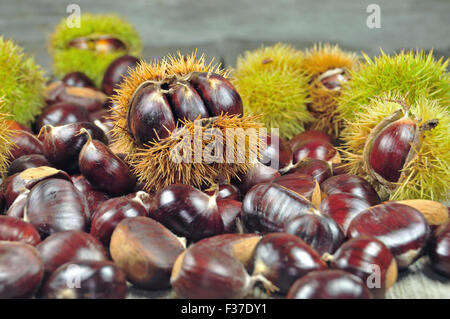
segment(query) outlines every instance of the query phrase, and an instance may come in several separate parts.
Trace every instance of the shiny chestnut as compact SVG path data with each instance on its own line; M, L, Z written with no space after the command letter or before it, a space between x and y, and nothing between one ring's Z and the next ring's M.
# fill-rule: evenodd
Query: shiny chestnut
M29 168L34 168L42 166L50 166L50 165L48 161L44 156L45 155L37 154L32 154L28 155L23 155L11 162L11 163L8 169L7 175L10 176L16 173L19 173Z
M7 216L0 216L0 241L8 241L21 242L35 246L41 241L39 234L34 226L29 223L22 220L18 218Z
M294 235L282 233L273 233L263 236L258 243L254 251L249 268L249 273L253 275L262 275L279 288L280 293L286 293L295 281L301 277L312 271L328 269L326 263L322 261L319 254L301 239Z
M230 199L217 199L217 193L210 196L189 185L179 184L174 184L158 192L155 196L149 211L149 216L160 222L171 230L176 234L187 238L194 241L207 237L220 234L227 232L234 231L236 220L241 212L241 203Z
M131 218L139 216L148 216L148 205L145 203L151 201L151 196L141 190L140 192L136 193L132 197L128 196L119 197L110 199L100 204L92 217L90 234L97 238L107 247L109 247L111 236L116 226L125 218Z
M311 176L296 174L289 174L277 178L270 182L261 183L254 186L245 196L243 200L243 220L247 228L251 231L256 231L265 233L270 232L279 232L283 231L286 222L299 216L307 213L313 206L312 202L317 200L318 195L320 198L320 191L317 184Z
M429 255L432 267L438 272L446 277L450 277L450 223L446 223L448 224L442 228L430 246Z
M78 231L61 231L49 236L36 247L43 261L45 270L45 277L48 278L57 268L66 263L74 263L82 261L100 261L107 260L107 255L105 250L101 243L94 237L84 232Z
M171 232L161 224L154 220L146 217L135 217L122 220L115 229L111 237L110 250L111 256L116 265L120 267L125 273L130 282L139 287L146 289L158 289L165 288L170 286L169 280L172 268L177 258L185 249L184 244Z
M93 82L88 76L81 72L72 72L67 74L63 77L61 81L68 86L77 87L89 87L94 88L95 86Z
M389 248L380 241L373 237L362 237L351 239L342 245L331 258L330 263L331 268L343 270L353 274L360 278L371 291L373 295L379 298L383 298L385 293L395 282L397 278L397 266L396 261Z
M277 290L275 286L261 274L250 276L245 267L249 263L255 247L260 240L260 236L253 234L225 234L206 238L192 245L183 253L179 256L174 264L170 281L172 286L178 297L192 299L217 299L242 298L252 294L252 289L256 283L262 283L268 292L273 292Z
M133 69L139 64L139 59L133 56L128 55L124 55L114 60L108 67L105 72L101 85L102 91L108 95L112 95L122 82L124 78L128 75L129 70Z
M78 163L81 173L85 176L88 181L98 189L103 191L113 196L119 196L132 191L136 184L136 178L131 172L130 167L121 159L116 155L104 144L97 140L93 140L89 132L85 129L81 129L80 132L87 135L88 139L80 151Z
M79 122L89 122L90 120L88 111L83 107L77 104L66 102L58 102L47 107L39 117L36 123L36 128L39 132L44 125L50 125L55 126Z
M399 269L404 269L420 257L430 236L430 228L428 223L424 217L419 211L412 207L394 202L387 202L370 207L353 218L347 230L347 235L351 238L356 238L365 235L375 237L384 243L392 252L396 259Z
M370 291L364 284L361 279L349 273L339 270L325 270L312 272L296 281L290 289L286 297L288 299L372 299L373 297Z
M360 176L347 174L343 174L339 175L333 176L326 180L321 184L321 188L324 194L328 196L332 194L343 193L348 193L362 198L366 201L371 205L375 205L381 202L380 198L375 190L370 183Z
M38 289L43 278L44 269L42 260L38 252L33 246L19 242L0 241L0 299L25 298L31 297Z
M21 130L17 130L19 131L14 131L10 138L13 145L10 150L11 154L11 159L14 160L24 155L39 154L43 154L43 147L42 142L38 139L32 134L28 132Z
M45 283L41 292L42 297L48 299L125 299L128 291L126 279L124 272L112 262L108 261L81 261L74 263L68 263L63 265L56 270Z
M32 188L28 197L26 209L26 217L29 222L35 226L43 238L60 231L67 230L78 230L83 231L88 229L88 211L84 196L75 188L71 181L60 179L51 178L40 182Z
M285 226L285 232L297 236L319 253L320 257L325 253L329 253L331 254L344 242L345 236L340 226L332 219L319 213L318 211L313 210L313 213L309 213L295 218L287 222Z

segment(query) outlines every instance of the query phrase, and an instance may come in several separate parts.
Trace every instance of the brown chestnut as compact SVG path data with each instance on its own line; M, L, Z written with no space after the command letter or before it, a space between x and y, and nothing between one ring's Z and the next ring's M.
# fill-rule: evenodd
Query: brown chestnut
M11 159L14 160L24 155L37 154L43 154L43 146L40 140L39 140L32 134L22 130L14 131L11 137L11 142L14 144L11 148Z
M40 238L39 234L33 225L22 220L14 217L6 216L0 216L0 241L10 241L21 242L35 246L40 242Z
M45 277L48 278L57 268L66 263L74 263L82 261L100 261L107 260L107 255L105 250L101 243L94 237L84 232L78 231L61 231L48 237L35 247L38 249L43 261L45 270Z
M257 184L265 182L270 182L276 178L281 176L278 170L269 166L267 166L261 163L257 163L249 169L246 173L239 176L239 180L235 181L242 195L245 195L251 188Z
M128 291L126 279L124 272L112 262L108 261L85 261L87 260L74 263L68 263L63 265L56 270L45 283L41 292L42 297L48 299L125 299Z
M312 140L320 140L331 144L332 140L330 136L324 132L323 131L313 130L307 130L303 132L294 136L289 142L289 144L292 150L294 150L306 142Z
M133 69L139 64L139 59L133 56L125 55L113 60L106 70L101 84L101 87L104 93L108 95L112 95L122 82L124 78L128 75L129 70Z
M325 194L328 196L332 194L343 193L349 193L353 195L358 196L362 198L368 202L371 206L377 204L381 202L380 198L375 190L370 183L360 176L347 174L343 174L339 175L333 176L326 180L320 185L323 192Z
M81 72L72 72L67 74L63 77L61 81L68 86L77 87L89 87L94 88L95 86L93 82L88 76Z
M92 138L107 144L108 140L103 131L99 127L92 123L88 122L78 122L54 127L50 125L46 125L42 128L41 133L44 137L43 144L43 151L46 158L56 167L70 171L74 171L78 170L78 159L80 151L88 139L87 134L81 134L81 129L87 130Z
M446 277L450 277L450 223L446 223L448 224L442 228L436 237L431 243L430 248L429 255L432 267L438 272Z
M372 299L372 295L369 290L364 284L361 279L349 273L339 270L325 270L312 272L296 281L290 289L286 297L288 299Z
M6 215L12 217L20 219L24 219L25 215L25 212L28 199L29 190L26 190L18 195L12 204L11 204L6 212Z
M174 184L158 192L152 202L149 212L149 216L160 222L171 230L176 234L187 238L194 241L207 237L224 233L232 230L235 222L241 211L241 204L237 201L226 199L217 199L218 193L210 196L189 185L179 184Z
M289 167L292 163L292 159L293 155L289 145L284 139L272 133L267 135L266 142L266 146L261 152L261 157L260 162L267 166L269 166L281 172L285 172Z
M353 238L342 245L331 258L330 265L332 268L346 271L355 275L361 279L371 291L374 296L378 298L383 298L385 293L395 282L397 278L397 265L394 257L389 249L380 241L373 237L365 237Z
M307 158L299 162L295 165L293 167L288 173L297 173L309 175L311 176L320 184L327 179L333 175L330 165L328 162L318 159Z
M93 185L98 189L103 191L113 196L119 196L132 191L136 184L136 178L131 172L130 167L121 159L116 155L104 144L97 140L93 140L91 135L87 130L83 128L79 131L83 134L87 134L88 139L81 150L79 156L79 168L84 177Z
M364 235L373 236L383 242L392 252L396 259L399 269L404 269L420 257L429 238L430 234L430 228L428 223L424 217L419 211L412 207L394 202L386 202L375 206L370 207L353 218L348 228L347 235L351 238L356 238Z
M239 190L236 185L230 184L220 184L219 186L217 199L229 199L239 201L240 199L240 194ZM215 193L215 189L209 189L204 192L209 195L213 195Z
M243 200L243 220L247 228L251 231L256 231L265 233L270 232L282 232L286 222L292 219L308 212L313 206L312 202L317 201L316 197L320 196L320 191L318 185L311 176L296 174L290 174L279 177L271 182L260 183L254 186L245 196Z
M173 288L179 297L191 299L217 299L242 298L250 294L255 284L261 282L269 293L278 290L275 286L261 274L250 276L246 271L245 267L249 262L256 246L260 239L260 236L253 234L225 234L204 239L192 245L183 253L179 256L174 264L170 281Z
M133 197L128 196L113 198L101 203L96 210L92 217L90 234L97 238L107 247L109 247L111 236L117 225L125 218L131 218L139 216L148 216L148 210L144 202L150 200L150 195L142 191L135 193Z
M338 224L343 230L345 235L347 234L347 230L353 218L371 206L367 201L360 197L347 193L339 193L330 195L321 202L320 207L320 213L331 218L338 223Z
M70 181L70 176L66 172L50 167L44 166L39 167L27 169L19 173L17 173L7 178L3 184L3 190L6 200L7 206L11 206L17 197L22 193L27 192L39 182L46 179L51 178L58 178L68 180Z
M44 125L50 125L55 126L79 122L89 122L90 120L88 111L83 107L77 104L65 102L58 102L47 107L39 117L36 123L36 128L39 132Z
M321 215L318 211L312 210L313 213L306 214L295 218L287 222L285 226L285 231L286 233L295 235L304 241L319 253L320 257L325 253L332 253L344 242L345 236L340 226L331 218Z
M27 298L32 296L38 289L43 278L44 268L42 261L37 250L32 246L24 243L16 242L0 241L0 299L13 298Z
M47 160L44 156L45 155L37 154L32 154L28 155L23 155L11 162L11 163L8 169L7 175L10 176L16 173L19 173L29 168L34 168L42 166L50 166L49 162Z
M185 249L184 244L171 232L160 223L147 217L135 217L122 220L115 229L111 237L110 250L111 256L113 260L126 274L128 280L136 286L146 289L159 289L169 287L171 282L169 282L171 271L176 259Z
M42 237L46 237L56 232L67 230L78 230L83 231L87 229L88 225L88 209L84 197L75 187L71 181L60 179L51 178L40 182L31 189L28 199L26 209L26 219L36 227Z
M294 282L299 278L314 270L320 270L327 269L326 263L322 261L319 254L301 239L294 235L282 233L273 233L262 236L255 249L249 267L249 273L253 275L262 275L279 288L279 293L286 293Z
M304 159L309 158L313 158L318 159L332 163L340 162L340 157L339 153L333 145L320 139L313 140L309 140L296 146L293 150L293 162L295 163L299 162Z

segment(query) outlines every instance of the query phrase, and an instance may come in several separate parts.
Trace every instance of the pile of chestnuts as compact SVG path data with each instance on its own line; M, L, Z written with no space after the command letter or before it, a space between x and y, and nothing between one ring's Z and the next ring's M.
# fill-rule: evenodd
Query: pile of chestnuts
M292 299L331 298L384 298L389 288L396 284L397 275L424 255L437 276L450 277L450 229L448 208L440 203L418 199L399 201L383 201L369 182L362 177L348 174L330 137L319 131L306 131L287 141L277 136L270 136L260 161L238 179L217 181L217 184L197 188L187 184L173 184L157 192L145 191L127 162L127 156L110 147L112 127L109 116L115 106L110 98L128 70L138 64L137 57L125 56L113 62L105 75L100 91L85 74L78 72L68 74L60 81L49 84L45 93L47 105L31 130L17 125L12 136L14 146L10 155L10 164L0 186L0 298L127 298L130 285L143 290L173 289L178 298L242 298L251 296L259 289L270 295ZM376 161L378 172L388 171L384 162ZM397 166L390 166L389 176L398 174ZM184 83L170 92L175 99L176 90L186 88ZM274 161L279 164L277 168L270 164Z

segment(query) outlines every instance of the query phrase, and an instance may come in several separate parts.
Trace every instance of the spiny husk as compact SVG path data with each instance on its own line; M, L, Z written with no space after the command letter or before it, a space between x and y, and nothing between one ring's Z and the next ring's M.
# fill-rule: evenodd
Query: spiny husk
M426 199L438 201L448 200L450 188L450 114L446 107L442 106L435 100L430 100L424 97L416 97L416 102L410 105L409 112L416 118L418 127L430 120L438 119L438 125L432 129L421 132L418 143L412 146L412 156L404 165L401 176L394 188L384 185L374 178L367 170L363 156L365 145L370 142L369 138L372 131L379 123L397 111L402 109L402 104L410 104L404 99L395 94L371 99L368 105L370 112L362 111L355 115L358 120L354 122L348 121L347 126L343 133L343 145L341 151L351 174L357 174L369 180L380 194L392 200L419 199ZM404 101L399 104L399 99Z
M10 150L12 143L10 139L11 132L8 125L7 120L8 116L4 113L4 101L0 96L0 176L3 178L9 165L9 159L11 155Z
M112 118L114 125L112 132L114 139L113 148L124 153L129 153L139 147L135 142L133 138L128 131L127 126L127 118L129 102L137 88L140 84L146 81L160 81L169 76L178 76L182 77L194 72L212 72L226 77L229 72L220 68L220 64L214 64L213 61L206 63L204 54L197 58L197 53L196 51L189 55L182 55L180 52L175 55L169 55L160 61L156 60L150 63L141 60L135 69L130 71L128 76L116 91L112 98L116 106L113 111Z
M301 67L303 57L303 53L288 45L279 43L270 47L263 47L254 51L248 51L237 59L237 66L233 73L232 81L242 98L245 112L253 114L262 114L262 121L268 129L273 128L279 128L280 136L289 139L293 136L304 131L305 125L311 122L313 118L307 109L307 103L311 102L308 96L308 83L309 79Z
M226 77L228 72L212 62L206 63L204 55L197 58L197 52L187 56L180 54L167 56L159 62L156 60L151 63L141 61L120 86L113 98L116 105L112 117L114 125L112 132L114 142L111 147L115 152L127 153L127 160L140 181L144 183L147 190L159 190L173 183L184 183L199 187L214 183L216 178L220 176L230 179L238 176L238 174L246 172L249 167L253 165L252 160L254 156L264 146L258 137L255 141L246 135L245 142L245 160L241 163L218 163L214 162L209 164L204 160L197 163L175 162L171 155L175 148L183 142L193 147L196 136L193 131L200 126L203 137L201 145L202 153L210 142L207 135L213 130L219 130L225 138L227 129L240 128L244 130L252 128L257 129L263 126L256 122L256 116L237 116L221 115L217 117L202 120L207 125L197 126L191 121L179 121L177 128L169 137L149 143L143 147L137 144L127 129L127 119L129 103L138 86L145 81L162 81L169 77L188 78L192 72L209 72L218 74ZM179 132L189 132L191 138L185 141ZM222 145L225 150L226 145Z
M338 45L327 44L318 44L306 51L301 65L311 79L309 86L309 91L311 102L309 109L315 119L311 126L311 129L324 131L332 136L337 137L339 133L339 121L335 119L336 99L340 94L340 90L330 90L325 87L319 79L319 76L328 70L339 68L344 70L349 77L351 71L357 72L359 68L359 57L354 53L341 50Z
M3 112L9 114L11 119L24 124L28 125L33 121L36 116L40 114L42 109L45 104L43 94L46 80L41 67L36 64L33 58L28 56L23 53L23 49L11 41L0 35L0 77L1 81L0 88L0 97L3 97Z
M88 77L92 79L97 86L100 86L105 70L113 60L127 53L138 57L141 53L142 47L140 37L132 25L122 18L114 14L99 14L97 15L86 13L80 16L80 28L71 28L67 23L66 18L61 21L51 36L49 49L53 59L53 68L55 75L61 77L68 73L77 71L85 73ZM109 53L96 52L74 48L70 48L67 46L70 41L76 38L89 36L94 35L106 35L113 36L125 43L127 48L126 52L120 51Z
M381 55L372 59L363 53L365 61L361 66L360 71L352 71L350 74L352 80L347 83L342 89L337 102L337 117L345 123L345 121L356 122L358 114L366 112L373 112L369 108L369 102L372 97L390 93L404 96L407 95L411 103L415 103L417 99L424 96L430 99L434 99L449 111L450 107L450 74L446 71L449 61L442 58L436 61L433 57L432 52L425 54L422 50L412 51L403 51L394 55L387 55L381 49Z
M205 185L213 185L219 176L228 180L239 177L238 175L247 171L249 167L255 163L261 146L257 133L262 124L257 123L254 117L246 117L222 115L207 125L200 126L191 121L182 121L179 126L182 131L175 131L167 138L154 142L129 154L128 159L136 175L140 181L145 183L145 187L148 191L161 189L175 183L189 184L199 188ZM238 139L234 139L232 148L233 152L233 159L237 159L238 153L244 156L242 163L226 162L226 143L227 129L255 129L255 135L245 135L245 153L238 152ZM203 154L207 146L215 141L214 130L219 130L223 139L216 141L219 149L224 151L215 162L208 152ZM195 131L202 133L203 138L198 140L201 144L201 156L205 156L199 161L195 163L195 140L198 136ZM179 150L184 146L192 151L190 155L174 151ZM174 161L174 156L184 156L184 162L180 160ZM180 134L182 132L188 135Z

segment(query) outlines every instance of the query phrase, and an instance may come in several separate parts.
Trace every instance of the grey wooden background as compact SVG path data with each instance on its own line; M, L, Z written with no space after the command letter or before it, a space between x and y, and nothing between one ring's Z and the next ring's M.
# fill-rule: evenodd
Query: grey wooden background
M403 48L434 48L437 56L449 56L450 48L449 26L450 0L234 0L54 0L0 0L0 33L15 39L30 53L35 54L37 61L49 71L50 59L47 53L47 39L54 26L60 19L69 15L66 10L68 4L75 3L79 5L82 12L92 12L96 13L117 12L133 23L142 37L144 44L144 57L148 59L161 56L174 51L190 52L195 48L211 57L222 58L227 65L234 65L237 55L245 50L280 41L292 43L300 49L320 41L338 43L344 48L359 52L363 50L371 55L378 53L381 46L386 52L393 52ZM381 29L369 29L366 25L367 16L366 7L373 2L381 7Z
M227 65L234 65L237 55L246 50L280 41L291 43L301 49L320 41L340 44L343 48L359 52L363 50L370 55L378 54L380 46L389 54L402 48L411 49L417 48L434 49L437 56L450 56L450 39L449 32L450 0L277 0L77 0L64 1L56 0L0 0L0 33L19 42L27 52L35 55L37 61L50 73L51 60L47 53L47 40L55 24L68 15L66 8L69 3L77 3L82 11L96 13L117 12L133 23L143 39L144 47L143 57L147 59L157 58L178 50L187 53L196 48L210 56L223 61ZM450 298L450 282L430 271L426 256L399 277L399 281L388 294L387 298ZM376 3L381 7L381 29L370 29L366 26L367 4ZM166 298L174 296L170 291L148 292L133 290L130 298Z

